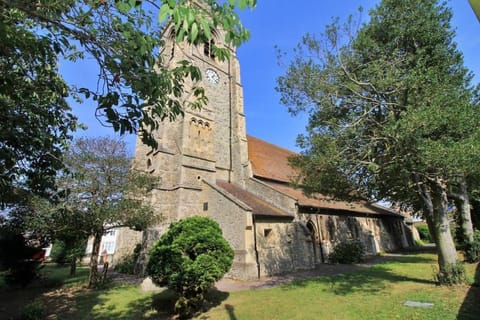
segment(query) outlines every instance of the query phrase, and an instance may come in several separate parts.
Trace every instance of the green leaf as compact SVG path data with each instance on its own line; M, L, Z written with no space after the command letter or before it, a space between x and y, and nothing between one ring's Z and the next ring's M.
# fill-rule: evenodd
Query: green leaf
M160 11L158 19L160 23L164 22L166 20L167 16L167 15L171 14L172 10L170 8L168 4L163 4L160 9Z
M129 3L122 2L118 2L117 5L117 7L120 13L125 14L129 12L131 8L131 5L130 7Z
M249 2L248 0L239 0L238 3L238 7L242 10L246 8Z
M180 42L183 41L185 33L185 31L183 28L181 29L177 32L176 41L176 42Z
M206 20L201 20L200 23L204 33L205 33L206 38L210 40L212 37L212 36L209 24L208 23Z
M196 22L193 22L193 24L191 26L190 41L194 43L197 38L198 34L198 26Z
M190 26L195 20L195 15L193 9L189 9L187 13L187 21Z

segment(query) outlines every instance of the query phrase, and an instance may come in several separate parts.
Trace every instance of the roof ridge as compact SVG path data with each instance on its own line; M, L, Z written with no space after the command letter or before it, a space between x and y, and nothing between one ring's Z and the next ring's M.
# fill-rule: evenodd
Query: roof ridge
M247 141L250 138L252 138L260 141L264 143L279 149L286 151L295 155L300 155L300 153L298 153L289 149L286 148L272 143L254 136L247 134Z

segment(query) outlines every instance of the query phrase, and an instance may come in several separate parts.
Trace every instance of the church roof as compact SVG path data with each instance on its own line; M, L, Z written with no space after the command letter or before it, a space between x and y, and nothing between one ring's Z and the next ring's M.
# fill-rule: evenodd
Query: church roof
M248 144L248 153L251 164L254 177L263 181L275 189L296 199L297 199L299 206L304 207L344 211L369 215L385 215L402 217L400 214L388 208L362 201L344 201L334 200L330 197L324 195L318 194L310 196L306 196L301 189L295 189L288 184L297 174L293 168L288 164L288 157L298 155L291 151L251 136L247 136Z
M288 183L297 175L293 168L288 163L288 157L295 156L296 153L249 135L247 136L248 146L248 154L254 176L271 180Z
M216 183L217 185L242 202L252 209L252 214L258 216L280 217L287 218L293 218L293 215L279 208L274 206L267 202L250 192L234 184L221 180L217 180Z

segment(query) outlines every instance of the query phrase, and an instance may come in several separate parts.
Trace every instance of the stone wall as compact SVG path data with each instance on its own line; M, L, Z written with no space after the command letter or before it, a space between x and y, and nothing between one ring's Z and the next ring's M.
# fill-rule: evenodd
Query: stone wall
M214 185L204 182L205 193L209 200L208 205L208 211L207 215L218 223L223 231L223 235L232 247L234 249L235 255L232 267L226 277L241 279L249 279L257 277L257 268L255 255L252 214L250 208L221 189Z
M299 214L299 219L306 222L312 223L315 227L319 234L317 240L323 251L324 260L326 259L334 246L338 243L354 239L358 239L364 244L367 254L375 255L381 252L387 252L396 250L405 246L403 231L403 224L402 219L392 217L390 218L369 217L327 214Z
M142 243L142 232L133 230L125 227L116 229L118 233L116 240L116 248L111 263L115 265L127 256L133 254L134 249L136 245Z
M297 270L314 268L315 264L312 243L309 233L297 223L290 220L283 219L265 218L257 217L255 221L256 235L258 255L260 271L260 276L267 276L291 272Z

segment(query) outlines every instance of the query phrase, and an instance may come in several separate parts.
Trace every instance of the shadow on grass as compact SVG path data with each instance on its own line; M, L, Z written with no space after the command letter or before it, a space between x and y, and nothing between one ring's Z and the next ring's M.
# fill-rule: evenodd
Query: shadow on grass
M423 253L412 253L407 256L404 256L396 258L395 261L403 263L431 263L436 264L437 262L436 257L432 258L433 257L423 256L422 257Z
M457 320L470 320L479 319L480 311L480 262L477 266L476 271L474 277L474 284L470 287L466 296L461 306L457 315Z
M78 268L77 273L75 277L69 277L69 268L64 266L58 266L51 264L47 264L42 269L40 273L40 278L35 280L24 288L20 287L9 287L3 284L0 288L0 318L5 319L18 319L25 306L41 298L47 293L55 290L63 286L71 286L79 284L85 281L89 271L85 268Z
M75 303L76 309L66 313L58 314L59 318L86 319L102 320L119 319L171 319L174 315L174 307L176 299L176 293L170 290L165 290L159 293L153 294L143 294L139 299L137 295L142 295L139 291L139 287L134 284L129 286L108 288L103 290L85 290L76 294ZM201 317L201 313L206 312L222 303L230 294L213 289L207 295L207 300L197 315ZM123 295L124 294L132 297L122 301L106 296L109 294ZM119 304L122 307L118 308Z
M387 261L387 262L366 268L356 270L356 271L329 276L324 276L308 280L296 281L282 287L286 290L289 290L318 284L326 287L328 291L338 295L345 295L357 293L376 294L382 294L382 290L386 288L389 283L398 282L410 282L428 284L435 284L434 280L429 280L402 275L390 269L390 263L398 263L413 264L418 263L431 263L436 261L428 257L416 256L398 257L394 262Z
M66 313L62 313L59 318L84 319L106 320L115 319L170 319L172 314L172 303L174 295L169 292L164 292L154 295L146 295L140 298L134 300L124 305L122 302L112 303L105 294L109 290L121 290L126 288L118 287L120 288L114 288L99 290L84 291L77 294L74 301L76 308ZM135 285L133 290L140 290ZM117 308L118 305L123 305L119 308Z
M235 314L235 310L234 306L226 303L224 307L229 320L238 320L237 316ZM196 320L197 318L201 320L207 320L211 319L210 317L205 315L199 314L197 314L196 316ZM227 295L228 297L228 293L222 292L222 293ZM204 310L201 312L206 312L209 310ZM223 299L224 300L227 298Z
M51 265L47 265L42 271L42 276L43 286L46 288L51 288L63 286L71 287L72 286L81 284L86 282L88 275L89 271L87 267L83 266L77 267L75 276L69 276L69 266L59 266L51 264Z

